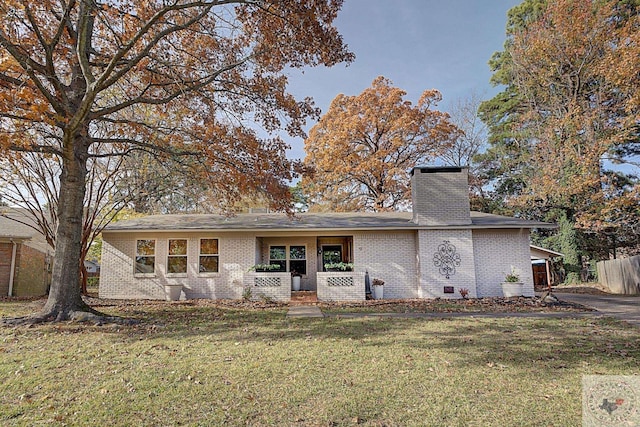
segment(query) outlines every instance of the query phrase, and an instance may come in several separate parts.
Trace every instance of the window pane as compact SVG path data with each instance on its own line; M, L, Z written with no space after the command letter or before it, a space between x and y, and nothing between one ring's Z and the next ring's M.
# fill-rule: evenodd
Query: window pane
M285 260L286 258L286 247L284 246L272 246L270 249L270 260Z
M137 240L137 244L136 253L138 255L155 255L155 240Z
M187 240L185 239L180 239L178 240L169 240L169 255L186 255L187 253Z
M213 254L218 254L218 239L201 239L200 242L200 254L212 255Z
M135 269L135 273L154 273L155 261L155 256L137 256L136 259Z
M218 272L218 256L200 256L199 272Z
M290 249L290 259L294 260L294 259L298 260L302 260L306 259L306 251L304 246L291 246Z
M306 274L306 261L302 260L291 260L290 263L290 272L295 273L302 274Z
M172 257L168 258L168 273L187 273L187 257L178 256L176 257Z

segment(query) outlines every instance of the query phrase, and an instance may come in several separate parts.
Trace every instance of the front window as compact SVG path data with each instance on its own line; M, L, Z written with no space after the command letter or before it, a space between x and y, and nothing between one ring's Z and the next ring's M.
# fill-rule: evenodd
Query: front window
M306 246L290 246L290 250L289 252L290 256L289 265L289 272L305 275L306 273Z
M137 274L153 274L155 271L155 240L150 239L136 240L136 249L135 272Z
M187 272L187 239L169 239L168 244L169 244L167 266L167 272L171 274L179 274Z
M210 273L219 271L219 250L218 239L200 239L199 258L199 273Z
M271 246L269 253L269 265L277 265L279 266L278 270L272 270L275 271L286 272L286 246Z
M302 245L283 246L270 246L269 251L269 265L277 265L279 268L273 271L285 272L287 271L304 275L307 273L306 258L306 247Z

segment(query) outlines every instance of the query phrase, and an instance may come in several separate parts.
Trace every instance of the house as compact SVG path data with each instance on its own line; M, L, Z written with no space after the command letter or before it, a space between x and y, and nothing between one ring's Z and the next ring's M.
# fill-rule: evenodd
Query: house
M99 276L100 268L100 266L98 262L91 260L84 260L84 266L88 275L88 277L95 277Z
M365 277L384 280L384 298L458 298L460 288L468 288L470 297L502 296L501 283L507 273L516 269L525 285L525 296L534 296L529 241L531 228L554 227L550 224L469 211L467 168L457 167L416 167L411 172L413 212L357 213L302 213L292 218L276 213L243 214L232 217L213 215L157 215L113 223L103 231L103 250L99 295L104 298L138 298L161 299L165 297L164 285L181 284L184 298L239 298L248 291L255 298L262 295L287 302L291 295L291 271L301 274L301 289L316 291L320 300L365 300ZM340 262L353 263L353 271L325 271L325 263ZM256 264L275 264L276 272L249 271Z
M30 221L28 217L22 210L13 208L3 208L0 217L0 296L40 296L46 294L51 282L51 266L53 250L42 234L27 225Z

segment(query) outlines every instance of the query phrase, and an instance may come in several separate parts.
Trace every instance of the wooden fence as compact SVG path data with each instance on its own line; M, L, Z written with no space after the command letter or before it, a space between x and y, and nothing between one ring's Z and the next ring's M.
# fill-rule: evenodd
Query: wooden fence
M612 293L629 295L640 294L640 255L627 258L603 261L597 262L597 269L599 282L603 285L609 288Z

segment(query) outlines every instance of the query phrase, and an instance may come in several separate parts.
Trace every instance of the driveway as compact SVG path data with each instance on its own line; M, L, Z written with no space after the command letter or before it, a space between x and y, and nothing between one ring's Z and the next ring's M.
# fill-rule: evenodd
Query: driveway
M603 295L564 293L555 291L554 294L561 300L581 304L595 309L604 315L611 316L623 320L640 327L640 296Z

